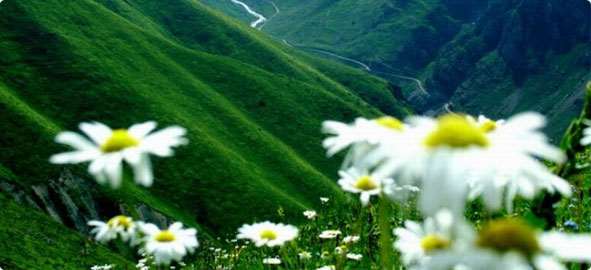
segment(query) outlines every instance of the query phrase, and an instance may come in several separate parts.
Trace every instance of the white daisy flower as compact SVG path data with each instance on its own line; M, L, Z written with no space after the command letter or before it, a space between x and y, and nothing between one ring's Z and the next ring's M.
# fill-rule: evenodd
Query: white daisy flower
M383 186L385 182L392 182L392 179L383 179L370 174L366 172L363 172L355 168L351 168L345 171L340 171L339 174L341 178L338 182L342 189L346 191L351 193L360 194L360 198L362 205L366 206L369 202L371 196L376 196L380 195Z
M324 239L332 239L336 238L340 235L342 234L340 230L325 230L324 232L323 230L319 236L319 238Z
M360 150L369 146L374 145L380 142L385 138L390 136L404 129L404 124L396 118L386 116L374 120L370 120L363 118L358 118L350 125L344 123L333 121L325 121L323 124L323 133L335 135L324 140L323 145L327 150L328 155L331 156L351 146Z
M432 218L426 218L422 224L412 221L405 221L405 228L398 228L394 229L394 233L397 238L393 246L401 253L402 261L406 266L411 267L422 265L425 261L429 260L430 256L439 251L450 249L458 231L463 230L463 225L459 222L454 222L454 218L451 212L446 210L441 210ZM469 235L463 235L464 238Z
M337 268L333 265L326 265L328 266L323 266L319 268L315 269L318 270L334 270Z
M349 260L360 261L363 257L363 255L361 254L352 253L348 253L347 255L346 253L346 258L351 259Z
M325 204L329 202L329 198L327 197L320 197L320 200L322 204Z
M351 244L356 243L360 240L360 236L356 235L350 235L352 236L347 236L343 238L342 242L345 244Z
M187 253L192 253L199 245L196 236L197 232L194 228L188 229L183 229L183 223L177 222L169 226L169 228L165 230L160 230L155 224L144 224L141 226L141 230L144 234L145 250L146 253L153 256L156 264L164 265L168 265L173 261L180 262Z
M537 270L567 270L562 262L587 263L591 262L591 234L580 235L557 232L539 232L522 221L517 219L506 218L492 221L483 228L474 239L472 245L466 248L452 252L439 254L433 257L431 261L425 265L423 269L443 270L448 269L450 265L461 264L472 269L488 269L495 270L516 269L533 270L532 265Z
M282 263L281 259L274 257L276 258L267 258L263 259L263 264L272 265L278 265Z
M110 219L109 221L105 222L94 220L88 222L88 225L95 227L89 232L95 235L95 240L99 242L105 243L115 239L119 237L126 242L131 239L135 236L137 227L132 218L123 215L119 215Z
M565 155L557 148L548 144L547 139L539 130L545 123L544 117L535 113L524 113L512 117L501 125L488 119L477 121L461 115L449 114L436 119L417 117L409 119L409 123L401 134L389 140L384 140L376 150L369 154L367 160L380 162L373 174L394 177L402 183L421 185L420 205L426 214L432 215L442 208L448 208L459 214L463 211L466 197L474 198L479 196L483 197L485 205L494 211L501 207L505 197L505 206L511 210L513 198L518 195L531 198L540 191L558 192L564 195L570 195L570 187L566 181L552 174L539 159L543 159L556 162L564 162Z
M588 127L586 127L583 131L583 136L581 140L580 141L581 145L586 146L591 145L591 120L586 119L584 122Z
M306 251L303 251L298 253L298 257L302 260L307 260L312 258L312 254L311 253Z
M239 228L237 238L240 239L247 239L253 242L257 247L266 246L271 247L280 246L287 242L295 239L298 235L298 229L294 226L291 225L277 224L266 221L261 223L257 223L250 225L246 224Z
M316 218L317 216L317 212L313 210L307 210L303 212L303 214L307 219L312 220Z
M170 127L151 133L156 127L156 123L151 121L131 126L129 129L121 129L113 130L100 122L81 123L79 127L87 137L68 131L59 133L56 138L56 142L68 145L74 149L74 151L58 154L51 157L50 162L57 164L74 164L86 162L90 162L89 171L101 184L108 182L115 188L121 186L122 170L123 161L127 162L133 169L136 183L146 186L152 186L153 176L151 164L149 157L150 154L162 157L167 157L173 154L172 148L187 143L185 136L186 129L176 126Z

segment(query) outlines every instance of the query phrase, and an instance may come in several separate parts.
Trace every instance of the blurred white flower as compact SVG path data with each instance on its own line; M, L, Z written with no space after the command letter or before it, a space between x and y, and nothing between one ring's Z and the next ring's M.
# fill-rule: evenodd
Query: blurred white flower
M517 269L531 270L532 266L539 270L567 270L561 262L586 263L591 262L591 234L569 234L558 232L540 232L518 219L506 218L492 221L483 227L469 246L435 255L422 269L438 270L449 269L449 266L460 264L472 269L489 269L494 270Z
M329 199L330 198L324 197L320 197L321 204L322 203L324 204L328 203Z
M580 141L581 145L586 146L590 145L591 143L591 120L586 119L584 122L588 127L586 127L583 131L583 136L581 140Z
M344 237L342 241L344 244L348 244L357 243L360 239L361 238L357 235L351 235L353 236L348 236Z
M182 258L188 253L192 253L199 245L196 237L197 231L194 229L183 229L182 223L176 222L169 226L169 228L165 230L160 230L155 224L142 224L140 229L144 234L145 249L146 253L153 256L156 264L168 265L173 261L181 262Z
M397 228L393 230L397 238L393 246L401 253L403 263L409 267L423 264L430 256L436 252L450 248L454 239L454 235L462 226L457 226L460 222L454 222L454 218L451 212L446 210L441 210L432 218L426 218L422 224L412 221L405 221L405 228Z
M267 258L263 259L263 264L272 265L277 265L281 264L281 260L278 258Z
M363 257L363 255L361 254L352 253L348 253L347 255L346 253L346 258L350 259L351 260L360 261Z
M109 182L112 187L116 188L121 185L122 173L122 165L125 160L133 168L135 183L146 186L151 186L153 182L153 174L149 154L164 157L172 156L174 152L171 148L188 143L185 137L186 129L176 126L170 127L151 133L156 127L156 123L151 121L131 126L129 129L121 129L113 130L100 122L86 123L81 123L79 127L87 137L68 131L59 133L56 138L56 142L68 145L74 149L73 151L54 155L50 158L51 163L60 164L90 162L89 171L101 184Z
M312 258L312 254L311 253L306 251L301 251L303 252L298 253L298 257L303 260L307 260Z
M404 129L404 124L396 118L386 116L374 120L370 120L363 118L358 118L351 124L347 124L334 121L324 121L322 129L324 133L331 134L332 136L324 140L323 145L327 150L328 156L331 156L351 146L350 154L354 156L365 154L372 146L377 144L386 138L394 135Z
M303 212L303 214L307 219L312 220L316 218L317 216L317 212L313 210L307 210Z
M298 229L294 226L291 225L277 224L266 221L261 223L257 223L250 225L246 224L239 228L237 238L240 239L246 239L250 240L258 247L264 246L264 245L269 247L280 246L287 242L295 239L298 235Z
M96 265L89 268L92 270L109 270L113 269L114 265ZM0 269L1 270L2 270L1 266Z
M376 166L373 173L385 177L394 177L400 185L416 185L421 187L420 206L425 214L432 215L442 208L450 209L459 215L463 213L466 199L481 196L486 206L496 211L502 206L504 197L506 207L511 211L513 198L517 195L530 199L541 190L570 195L570 187L567 182L551 173L540 159L563 163L565 156L559 149L549 144L546 137L538 130L545 125L545 117L535 113L522 113L511 118L505 122L497 122L481 117L479 121L462 115L448 114L436 119L421 117L410 118L403 132L399 135L383 140L376 149L367 154L365 163L370 163Z
M334 270L337 268L333 265L327 265L329 266L325 266L315 269L318 270Z
M88 225L95 227L89 232L95 236L95 240L104 243L115 239L119 237L126 242L133 238L136 232L136 225L131 217L129 217L122 215L112 217L109 221L105 222L94 220L88 222Z
M319 238L324 239L333 239L341 235L341 231L337 230L325 230L324 232L323 230L319 236Z

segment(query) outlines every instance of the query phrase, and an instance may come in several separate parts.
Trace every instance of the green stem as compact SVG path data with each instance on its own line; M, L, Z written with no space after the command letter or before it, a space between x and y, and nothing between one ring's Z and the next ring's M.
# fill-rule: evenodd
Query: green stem
M380 248L380 261L382 270L393 270L393 260L394 256L392 242L392 238L390 224L391 207L390 203L387 199L381 198L379 206L378 223L380 234L379 244Z

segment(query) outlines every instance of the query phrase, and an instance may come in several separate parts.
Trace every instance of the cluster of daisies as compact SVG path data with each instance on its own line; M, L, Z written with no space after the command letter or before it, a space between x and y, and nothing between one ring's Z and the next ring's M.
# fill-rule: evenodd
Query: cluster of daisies
M322 129L330 136L322 143L330 156L346 151L338 183L343 190L358 195L362 206L371 206L377 200L396 204L414 201L423 217L420 221L406 220L402 227L393 229L394 242L390 244L400 253L400 261L408 269L474 270L487 269L522 269L526 270L567 269L564 262L591 263L591 235L571 234L555 231L546 232L538 230L512 214L516 197L530 200L542 192L554 193L570 197L572 187L563 179L553 174L543 162L563 163L567 159L559 149L551 145L540 129L545 126L545 117L535 113L522 113L505 120L495 121L482 116L477 118L459 114L448 114L435 118L414 116L402 121L392 117L372 119L358 118L352 123L325 121ZM149 156L168 157L173 155L173 148L187 143L185 129L175 126L156 131L156 123L150 122L134 125L127 129L112 129L99 122L80 124L83 135L72 132L61 132L55 141L72 147L73 151L54 155L50 161L57 164L89 162L88 172L100 183L116 188L121 186L126 164L133 173L133 179L137 184L148 187L155 181ZM177 222L164 229L150 223L135 220L131 217L120 215L106 221L89 221L96 240L104 243L116 240L126 242L159 265L169 265L173 262L180 262L199 246L195 230ZM266 221L261 223L247 224L239 228L236 240L246 240L258 248L275 248L297 239L300 231L296 226ZM348 252L348 247L360 239L360 235L352 235L341 238L341 231L337 229L318 232L317 241L337 239L340 244L335 251L348 260L359 261L363 258L362 254ZM465 216L467 206L477 199L492 216L507 216L483 221L481 225L475 226ZM287 266L279 256L262 258L262 264ZM583 145L591 144L591 127L584 131ZM296 254L299 260L311 259L312 253L302 250ZM302 213L310 221L319 217L316 211L308 210ZM325 265L317 269L339 269L343 266ZM324 205L329 198L320 198Z
M424 216L422 222L406 221L403 227L394 229L395 242L393 247L400 252L402 263L409 269L494 269L567 269L563 262L591 263L591 235L574 235L555 231L547 232L539 231L512 214L516 197L531 199L542 192L557 193L564 196L570 196L571 188L568 182L552 173L543 162L563 163L566 157L559 149L551 145L540 129L545 126L545 117L536 113L522 113L505 120L495 121L482 116L476 118L466 115L450 113L436 118L414 116L403 121L390 117L371 119L360 118L349 124L332 121L325 122L322 129L331 136L323 142L329 156L347 150L338 182L344 191L359 194L362 205L370 204L373 196L399 203L416 197L419 212ZM468 221L465 215L467 204L477 199L492 214L509 213L507 217L489 220L477 228ZM582 144L591 144L591 128L585 130Z
M113 188L120 188L123 178L124 164L128 164L134 175L134 180L137 184L148 187L152 185L154 178L150 159L150 155L162 157L169 157L173 155L173 148L188 143L185 137L186 129L175 126L156 131L156 122L151 121L134 125L127 129L113 129L99 122L82 123L78 126L84 135L68 131L57 134L56 142L70 146L73 150L69 152L57 154L50 158L51 162L57 164L75 164L89 162L88 172L101 184L108 184ZM134 221L130 216L118 215L105 222L94 220L87 223L94 228L91 231L97 241L104 243L115 240L120 240L128 243L132 246L140 246L139 251L154 257L155 263L167 265L174 261L180 262L187 253L191 253L199 246L196 235L196 230L192 228L187 229L183 228L183 224L178 222L172 224L166 229L160 229L156 225L140 221Z

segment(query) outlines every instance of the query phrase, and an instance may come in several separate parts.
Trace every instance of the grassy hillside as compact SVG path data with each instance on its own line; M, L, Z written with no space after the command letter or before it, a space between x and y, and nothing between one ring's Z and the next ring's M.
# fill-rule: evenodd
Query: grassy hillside
M542 112L549 117L552 128L547 130L553 139L559 139L570 121L580 110L583 96L577 90L589 76L590 64L589 30L591 23L588 16L591 6L588 1L576 0L567 2L529 0L519 1L503 0L469 1L454 0L388 1L343 0L335 1L287 1L275 1L280 10L262 29L279 39L285 39L295 45L326 50L359 60L371 66L373 72L400 86L403 94L418 112L439 113L445 106L454 110L476 114L484 113L494 117L506 117L519 111L532 110ZM268 16L274 13L268 0L245 0L249 5ZM400 79L400 75L420 78L431 96L418 95L416 83L406 79ZM237 11L221 5L216 6L230 14Z
M17 205L0 194L0 233L0 265L3 269L18 270L41 269L47 270L62 269L89 269L94 265L114 264L120 269L132 269L133 263L110 251L106 248L94 243L90 239L62 226L40 212Z
M141 121L156 120L163 126L177 124L187 128L190 144L180 149L175 157L155 161L156 184L146 190L129 183L116 191L94 185L92 193L104 217L116 214L121 206L145 205L171 218L201 228L202 233L233 232L239 224L274 216L280 206L293 219L301 218L301 210L317 204L319 196L331 196L338 201L342 196L334 184L336 161L326 159L321 148L320 123L326 119L350 120L359 115L375 116L383 113L362 99L375 95L388 96L393 103L389 111L401 116L407 111L394 99L386 82L338 65L323 64L322 70L311 65L312 60L295 55L292 51L234 20L224 17L197 1L185 0L150 1L128 0L44 0L5 1L0 7L0 125L5 131L0 136L0 165L13 176L1 179L30 193L32 185L45 185L47 180L60 176L62 169L48 164L49 155L66 149L53 143L53 137L61 130L75 130L80 121L102 121L114 127L124 127ZM86 176L83 166L73 168L77 175ZM351 75L360 77L358 82L351 82Z

